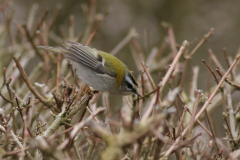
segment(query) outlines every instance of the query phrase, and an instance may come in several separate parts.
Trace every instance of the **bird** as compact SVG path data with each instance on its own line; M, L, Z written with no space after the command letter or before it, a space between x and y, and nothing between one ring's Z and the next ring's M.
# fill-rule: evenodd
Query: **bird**
M70 41L66 41L65 44L62 44L64 47L38 46L39 48L62 54L69 60L75 70L77 75L83 82L97 90L103 92L107 92L111 94L118 95L123 95L136 94L141 97L137 90L138 85L134 77L127 67L124 63L114 56L108 53L101 51L89 46L79 43Z

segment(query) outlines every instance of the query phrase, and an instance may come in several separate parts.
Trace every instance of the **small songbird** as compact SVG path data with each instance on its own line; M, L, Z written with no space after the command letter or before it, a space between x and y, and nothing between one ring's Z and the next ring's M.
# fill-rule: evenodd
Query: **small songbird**
M85 45L75 42L67 41L63 44L64 48L62 47L56 48L48 46L39 46L38 48L46 49L54 52L61 53L68 59L76 71L77 76L85 83L93 88L102 92L108 92L111 94L127 95L131 93L135 93L139 96L141 96L136 89L138 85L136 81L131 73L128 69L126 65L117 58L107 53Z

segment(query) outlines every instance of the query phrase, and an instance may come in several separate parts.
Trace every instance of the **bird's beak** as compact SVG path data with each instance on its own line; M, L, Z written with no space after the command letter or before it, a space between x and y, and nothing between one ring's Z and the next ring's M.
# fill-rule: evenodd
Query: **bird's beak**
M138 95L139 97L143 97L138 93L137 89L134 93Z

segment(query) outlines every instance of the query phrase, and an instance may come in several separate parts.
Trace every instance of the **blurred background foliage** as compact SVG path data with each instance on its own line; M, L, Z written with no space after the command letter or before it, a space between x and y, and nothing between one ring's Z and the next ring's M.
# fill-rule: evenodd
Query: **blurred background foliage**
M184 40L188 40L190 44L191 51L207 32L209 32L210 28L214 28L214 34L197 51L189 62L189 66L199 66L199 78L197 87L206 92L209 88L208 82L205 76L211 76L207 67L202 63L201 59L209 60L209 56L208 49L212 49L223 67L227 70L227 65L224 58L223 49L225 47L229 56L234 57L239 52L240 32L239 25L240 27L240 1L234 0L224 1L226 0L204 0L200 1L186 0L173 0L169 1L165 0L97 0L97 13L101 13L96 18L102 19L104 14L108 14L101 23L90 45L98 49L108 52L112 51L127 35L131 28L135 28L138 34L138 40L143 50L145 57L148 57L154 47L160 47L168 36L167 30L163 24L168 23L172 26L177 44L181 45ZM71 37L67 35L60 34L68 34L69 17L72 18L74 33L74 38L86 32L88 21L85 11L86 6L89 1L79 0L80 1L72 0L40 0L15 0L10 1L3 1L9 3L8 16L11 14L12 22L16 21L21 24L27 23L26 26L30 25L39 21L47 7L49 11L46 20L52 19L57 7L61 7L61 11L52 30L58 37ZM2 75L3 69L6 65L12 61L12 56L19 56L25 50L14 50L9 47L11 42L7 31L3 31L6 25L10 25L13 36L17 37L17 29L14 23L8 24L3 12L0 13L0 41L1 45L0 52L0 75ZM124 62L131 70L135 71L134 75L140 74L132 57L129 45L125 45L116 56ZM218 136L220 137L225 135L222 124L222 109L220 106L213 114L217 120L215 125L218 131ZM29 74L36 66L37 62L41 61L39 57L35 56L24 69ZM185 88L187 91L190 83L192 68L188 67ZM156 84L160 81L164 73L153 72L152 75ZM51 46L56 46L70 39L61 39L58 44L50 39L48 44ZM40 83L44 81L44 76L40 75L34 80ZM235 96L234 107L238 99L238 90L232 95ZM168 48L163 57L170 53L172 49ZM33 10L37 10L35 16L29 15ZM215 85L214 79L211 78L212 85ZM31 48L28 42L26 48ZM216 68L213 63L211 68ZM0 84L2 84L2 79L0 79ZM16 48L21 49L21 46ZM7 46L10 48L3 48ZM151 67L149 62L148 66Z
M153 47L159 47L168 35L166 28L163 27L162 22L167 22L172 26L177 44L181 45L184 39L194 44L189 46L191 51L195 46L210 29L214 27L214 35L209 38L197 51L193 59L189 61L189 65L200 66L199 77L204 77L209 73L208 70L201 60L203 59L208 60L209 56L208 49L212 49L223 67L228 67L224 60L223 49L225 47L229 56L234 57L239 49L240 35L240 9L240 1L234 0L227 1L223 0L204 0L200 1L184 0L132 0L97 0L97 12L102 14L106 13L108 14L104 21L100 25L94 38L90 45L98 49L109 52L128 34L129 30L133 27L137 30L139 41L146 57L149 55ZM74 15L74 33L78 35L84 33L88 20L84 14L84 6L89 2L86 0L81 0L77 1L73 0L40 0L42 1L34 0L29 1L25 0L10 1L14 12L13 18L21 23L25 23L29 17L29 13L33 8L37 8L35 19L38 22L44 10L49 9L49 13L48 17L52 17L57 6L62 8L53 29L54 33L58 34L63 31L67 33L69 16ZM138 71L131 55L129 46L125 45L116 56L120 59L133 71L135 71L134 76L138 75ZM200 80L197 87L206 90L209 88L207 80ZM162 78L155 71L152 75L156 83ZM188 68L187 76L190 80L191 72L191 68ZM48 45L59 45L62 43L56 44L50 41ZM17 29L12 24L13 31ZM187 82L184 87L189 87ZM3 21L3 17L1 15L0 20ZM30 66L27 71L32 69ZM3 43L9 43L8 40ZM235 93L233 97L237 97ZM212 78L212 83L215 83Z
M229 55L233 56L239 48L240 36L240 32L239 28L240 24L240 1L234 0L227 1L223 0L204 0L200 1L184 0L173 0L169 1L165 0L97 0L97 11L100 13L109 12L107 17L100 26L94 39L90 45L94 47L109 52L124 38L132 27L136 28L139 35L139 41L144 50L144 54L148 55L153 47L158 47L164 40L167 34L166 29L160 24L164 21L170 23L174 30L176 41L179 45L185 39L196 44L196 39L200 40L204 34L208 32L212 26L214 29L214 35L199 49L195 55L194 60L189 62L200 66L200 77L205 75L207 71L206 67L202 64L201 59L207 59L208 55L207 49L211 48L221 62L224 61L222 51L223 47L226 47ZM34 0L29 1L25 0L17 0L11 1L14 12L13 18L20 22L26 22L29 12L34 5L38 8L35 18L39 19L41 15L46 8L49 8L49 17L51 17L57 5L61 5L62 9L54 27L54 32L57 34L59 30L67 30L67 22L70 15L74 15L74 32L77 34L83 33L87 23L86 15L84 17L83 5L87 3L87 1L81 0L77 1L73 0L40 0L42 1ZM117 56L133 70L136 71L135 65L131 65L132 59L129 55L129 47L125 46ZM205 81L201 81L198 86L203 89L207 89ZM222 66L227 66L224 62ZM2 15L0 20L3 21Z

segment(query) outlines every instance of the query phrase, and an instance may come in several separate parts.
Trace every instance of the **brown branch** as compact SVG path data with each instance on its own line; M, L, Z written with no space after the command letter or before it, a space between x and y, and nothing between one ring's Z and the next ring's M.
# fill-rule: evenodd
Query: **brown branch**
M43 14L41 18L40 19L39 23L38 23L33 31L33 33L31 37L31 39L35 38L36 34L36 31L39 30L39 29L43 23L47 16L49 12L49 9L46 9Z
M194 118L195 120L195 115L196 115L200 99L203 95L203 91L201 90L197 90L196 88L195 92L195 96L196 95L193 109L192 114L192 116L190 122L189 127L188 131L189 129L188 137L191 137L192 133L192 130L195 122Z
M91 33L86 43L86 45L89 45L92 40L96 34L96 31L95 31Z
M16 143L21 149L21 151L24 150L26 149L22 149L23 147L23 146L17 137L12 130L10 132L12 137ZM27 156L30 160L34 160L34 159L28 151L27 152Z
M210 131L198 120L197 119L197 123L207 132L210 137L213 137ZM192 115L191 111L187 108L188 113L191 115Z
M226 82L230 85L234 87L237 87L235 88L239 90L240 89L240 85L234 83L229 80L228 79L227 77L225 80L225 82ZM223 77L223 75L219 68L216 69L216 70L218 74L222 77Z
M80 122L74 126L73 125L73 129L70 135L70 138L73 139L77 134L81 128L93 118L100 113L106 110L106 108L99 108L94 112L96 113L90 114L90 116L83 121Z
M44 62L44 57L43 56L38 50L35 44L34 43L32 38L31 37L26 25L21 26L24 28L26 35L26 36L32 47L35 51L38 56L39 54L39 56Z
M153 89L157 87L156 86L150 74L145 65L143 61L141 61L141 64L145 72L146 73L149 80Z
M223 48L223 53L228 66L229 69L230 66L230 61L227 53L226 48ZM230 76L231 74L231 79L234 80L233 70L232 72L231 70Z
M144 72L140 70L141 80L142 96L143 98L145 95L145 85ZM139 99L139 96L138 97Z
M208 50L209 53L211 58L217 67L219 67L222 71L226 72L225 71L220 63L211 49Z
M3 83L1 87L1 90L3 88L6 83L6 67L4 67L3 70Z
M136 100L144 99L148 97L154 93L159 89L157 88L147 94L143 95L145 96L134 98L133 101L138 101Z
M62 5L58 5L55 11L52 19L49 26L49 31L51 31L54 26L58 16L62 8Z
M189 60L185 60L184 63L183 72L182 70L181 80L179 86L180 90L182 90L184 86L185 79L187 71L188 61ZM187 50L187 49L186 48L186 50Z
M41 102L45 105L49 107L51 107L51 106L50 102L46 101L34 88L31 84L30 81L29 81L27 76L20 63L16 57L13 57L14 60L16 64L19 71L20 72L23 79L26 84L31 92L33 93L35 97L39 99L40 101Z
M213 34L214 30L212 27L208 33L204 35L202 39L192 51L189 55L185 56L188 58L191 58L195 53L202 45L205 41L206 42L209 37Z
M60 72L61 58L61 53L58 53L57 62L57 69L56 82L56 91L58 94L59 90L59 84L60 76Z
M229 138L233 143L234 141L234 139L232 133L231 128L227 119L227 115L224 111L223 113L223 118L225 122L227 127L227 131Z
M176 42L173 29L170 24L168 27L168 31L170 46L172 52L172 56L174 60L175 55L176 57L177 51ZM176 65L172 74L174 77L175 77L179 70L179 63L176 63Z
M219 80L214 72L211 68L206 62L203 58L202 61L208 68L213 75L215 80L218 85L219 81Z
M195 118L194 122L195 121L199 118L210 103L220 87L221 87L222 83L224 82L226 78L233 68L237 63L240 57L240 53L239 55L237 55L234 61L228 70L222 78L209 98L204 104L200 111L199 111L195 117ZM189 124L182 133L181 136L179 136L172 146L165 152L164 157L168 157L172 152L177 144L180 142L181 138L182 137L188 132L189 126Z
M180 117L180 121L177 128L176 133L176 135L177 137L180 132L180 127L184 128L183 127L183 125L182 125L185 115L186 111L189 110L185 105L183 111L181 118Z
M0 91L0 95L3 99L9 103L13 103L13 102L2 95L1 90Z
M113 49L112 50L110 53L112 55L116 55L128 42L129 44L129 41L133 38L138 36L138 34L134 28L132 28L129 32L126 37L124 37L122 41L118 43L118 45Z
M163 79L158 85L159 87L160 85L160 96L162 91L163 91L164 87L165 86L173 71L175 67L175 66L178 62L183 52L188 44L189 43L185 40L182 45L176 56L173 61L170 67L165 75Z
M204 111L206 116L209 127L212 133L212 137L216 146L218 151L219 151L220 148L219 147L216 141L216 136L212 126L210 120L207 110Z
M71 40L73 40L74 36L74 30L73 26L74 22L74 16L72 15L70 15L68 19L68 38Z

